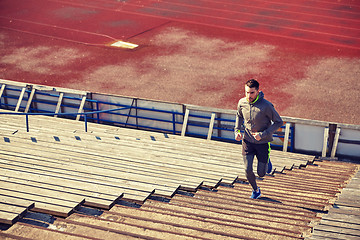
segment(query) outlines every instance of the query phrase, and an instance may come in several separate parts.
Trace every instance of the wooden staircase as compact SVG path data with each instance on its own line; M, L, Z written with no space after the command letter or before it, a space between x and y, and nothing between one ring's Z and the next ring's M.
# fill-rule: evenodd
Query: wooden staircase
M15 196L30 202L28 207L35 202L35 210L60 216L67 216L80 205L110 209L119 198L139 202L143 202L151 195L173 198L177 190L182 190L195 192L200 186L215 188L221 183L226 184L231 184L238 180L245 180L244 172L241 158L241 145L178 136L95 124L89 123L88 132L84 132L84 123L72 120L42 116L29 116L30 133L25 131L24 116L16 115L1 115L1 122L0 131L2 144L0 145L1 185L1 196ZM277 151L273 151L272 160L275 170L280 172L284 170L305 165L314 160L313 156L302 155Z
M37 239L46 237L60 239L112 239L116 238L133 239L269 239L275 236L279 239L301 239L311 235L313 227L320 222L321 216L329 210L346 184L358 169L358 165L339 162L319 161L312 156L272 150L273 173L258 181L264 196L257 200L248 199L252 188L246 183L241 155L241 145L161 133L89 123L88 132L84 132L84 122L44 116L29 116L30 131L26 133L25 116L17 115L0 115L0 223L14 225L5 231L0 231L0 239Z

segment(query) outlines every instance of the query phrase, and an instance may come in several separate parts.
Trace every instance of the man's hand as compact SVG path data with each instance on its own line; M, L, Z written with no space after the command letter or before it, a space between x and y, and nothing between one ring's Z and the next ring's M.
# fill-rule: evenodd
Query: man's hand
M243 137L241 133L239 132L238 131L235 135L235 140L237 141L241 141Z
M253 137L258 141L262 140L261 139L260 133L258 132L252 132Z

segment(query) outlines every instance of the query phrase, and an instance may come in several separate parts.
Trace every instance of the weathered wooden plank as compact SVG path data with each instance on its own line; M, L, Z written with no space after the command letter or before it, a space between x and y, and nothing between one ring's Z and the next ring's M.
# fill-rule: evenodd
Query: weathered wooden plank
M37 146L33 146L29 149L23 145L21 146L8 145L0 151L5 154L11 151L15 157L22 155L16 152L22 151L27 156L47 157L65 163L70 162L84 167L89 165L91 166L100 168L104 170L106 169L117 170L121 175L121 172L129 172L141 175L149 175L154 177L159 176L162 178L177 179L181 183L185 179L200 183L203 179L195 174L191 175L187 169L183 170L180 168L172 168L158 164L156 167L149 161L142 160L137 161L134 158L122 159L115 156L97 156L86 154L78 154L56 149L52 150L48 148L47 149ZM220 177L216 179L206 178L214 185L218 184ZM65 158L62 156L68 156ZM85 162L84 159L88 159Z
M341 233L352 235L359 235L360 238L360 225L352 222L348 222L340 221L336 220L322 219L320 223L320 224L315 227L316 230L320 229L325 231L328 230L335 231Z
M184 138L180 139L175 136L171 139L164 138L164 136L160 134L156 136L162 136L162 139L169 140L169 139L173 142L159 141L151 141L149 137L150 135L144 131L130 131L126 130L126 131L138 134L139 132L149 139L145 142L146 145L144 150L143 150L144 141L142 140L141 142L134 139L134 136L132 136L132 140L129 141L130 135L126 141L121 142L123 149L125 144L129 152L134 152L145 151L143 154L149 150L147 149L154 149L154 146L162 150L157 150L156 154L163 154L160 160L164 159L168 164L168 159L166 159L171 151L174 157L175 157L180 155L181 153L184 158L190 156L189 160L193 163L198 160L190 157L198 156L196 158L203 158L206 164L209 164L209 160L216 160L212 163L221 162L221 164L216 165L216 170L221 178L219 179L226 183L227 182L231 184L239 175L239 174L243 175L242 165L239 161L240 151L241 153L241 148L239 145L229 144L225 144L221 143L216 145L216 146L220 144L220 148L227 148L231 150L231 152L225 151L221 152L226 152L227 156L219 156L219 154L215 154L219 152L220 151L216 149L212 149L215 145L207 143L205 145L200 139L199 141L192 139L186 139L185 144L184 144ZM274 169L282 171L284 168L282 163L278 163L278 161L290 161L283 155L275 154L275 156L272 156L272 161L274 164ZM101 131L105 134L101 136L101 144L106 143L100 146L110 146L114 144L114 139L111 135L112 141L110 141L110 136L105 135L109 133L107 133L103 130ZM80 137L87 141L87 146L93 142L89 137L91 135L85 135L85 134ZM293 160L298 162L300 164L305 165L309 162L306 160ZM215 185L219 182L209 181L205 178L206 184L211 185ZM37 123L43 127L50 124L47 118L46 120L42 120L46 122L46 124L41 124L40 121ZM208 145L212 146L208 147L199 153L198 150L202 147L204 147ZM108 128L115 132L119 132L119 128ZM227 173L232 172L236 173L235 176L230 177ZM203 154L211 149L214 151L214 154L211 153ZM138 170L132 169L130 170L137 174L139 174ZM295 166L293 165L286 166L284 167L290 169ZM195 141L203 144L198 147L198 144L194 144ZM233 164L239 164L235 167L228 168ZM202 169L209 169L208 165L207 165ZM97 129L101 128L97 125L94 125ZM189 163L184 161L184 165L187 165ZM163 161L158 161L159 165L161 162L166 163ZM221 172L225 172L225 175L219 173ZM224 171L224 169L218 169L221 168L229 169ZM234 153L236 153L236 158L234 158ZM102 140L106 138L106 142ZM285 162L285 164L290 164L287 162ZM212 174L215 172L211 170ZM171 174L166 177L172 176ZM73 124L70 126L73 128ZM296 157L293 154L292 157ZM41 117L44 119L46 117ZM83 126L80 127L83 129ZM153 135L155 134L149 133ZM82 139L82 143L84 142Z
M330 210L328 214L322 216L322 219L325 220L333 221L338 222L342 222L356 224L359 226L360 226L360 212L358 212L358 215L352 215L352 214L347 212L345 213L337 213L333 211Z
M351 197L353 196L347 196L345 197L340 197L336 202L337 205L341 205L355 208L360 209L360 199L355 199Z
M19 214L17 213L8 212L0 211L0 223L6 224L10 224L11 225L15 223L19 217Z
M16 198L10 196L0 195L0 202L5 204L18 206L23 207L29 208L30 209L34 207L35 205L34 201L24 199Z
M322 232L320 233L325 233L327 234L323 236L333 237L332 238L348 239L348 237L358 237L356 238L360 239L360 232L359 228L355 229L351 228L343 227L339 224L339 226L336 226L328 225L320 223L319 225L315 227L314 232L317 233L320 231Z
M0 188L1 189L7 189L19 191L35 193L39 195L50 197L54 197L61 196L61 199L66 200L81 202L85 199L84 205L102 208L106 209L110 209L115 203L115 201L119 199L122 195L122 194L112 198L113 199L106 199L92 196L88 196L83 193L83 191L72 188L72 189L67 188L63 188L52 184L51 185L41 182L33 182L28 179L24 180L18 178L8 177L5 180L4 177L0 176L0 186L4 186Z
M14 213L21 214L25 211L29 209L29 207L23 207L15 205L8 204L0 202L0 211L10 212Z
M32 204L28 207L23 207L15 205L8 204L2 203L0 201L0 223L10 224L14 224L18 219L25 215L31 205L32 208L34 205L35 204Z
M31 172L19 171L16 169L6 169L4 167L0 173L0 178L5 178L10 180L15 179L21 181L29 181L35 184L43 184L52 188L61 190L62 191L69 191L84 195L86 204L86 200L89 196L94 198L107 199L109 200L116 199L123 194L122 193L126 191L126 193L134 197L133 201L144 201L150 196L151 192L146 192L134 189L123 189L119 187L114 187L102 185L98 185L91 182L79 181L75 179L67 179L63 177L59 177L50 175L46 175L38 174Z
M20 169L28 170L41 173L45 173L48 175L56 175L63 174L61 175L71 176L72 179L87 179L92 182L106 182L111 185L114 184L123 188L129 187L146 191L151 191L154 189L160 194L166 194L170 196L179 188L179 184L170 182L164 183L155 179L147 181L147 179L139 178L131 178L129 179L120 175L113 171L108 170L104 171L100 169L88 167L85 169L78 166L70 165L65 166L64 164L54 162L50 163L49 161L44 164L47 159L34 158L28 157L26 158L7 155L5 156L0 156L0 163L3 164Z
M334 232L321 231L317 231L313 233L310 239L313 240L359 240L359 237L357 236L351 236L343 234L334 233Z
M0 196L4 196L13 198L18 199L27 200L36 203L32 210L38 210L42 212L49 213L59 216L67 216L76 208L84 202L84 199L80 202L73 201L67 200L63 200L54 197L37 195L36 193L26 192L22 192L9 189L0 189Z
M139 134L148 138L146 139L150 139L150 135L155 136L165 142L171 140L173 145L176 141L181 142L181 146L188 144L189 146L196 147L200 145L204 148L211 150L215 147L220 147L224 150L226 150L221 153L226 154L230 150L236 150L236 152L241 153L241 145L222 142L216 142L208 141L204 142L203 139L189 138L182 138L178 136L174 135L167 135L168 137L164 137L164 134L152 132L150 133L146 131L137 130L131 129L121 128L110 126L89 123L92 129L98 130L98 133L111 133L118 134L120 133L127 136L134 138L134 136L139 136ZM313 161L314 157L302 154L286 153L286 155L281 155L289 158L302 159L310 161ZM65 124L71 122L75 122L67 119L61 119L62 121L57 123L57 125L62 125L62 127L66 127L66 125L71 126L73 131L75 124ZM47 123L48 121L43 115L38 117L43 118L43 122ZM77 127L82 133L83 129L83 124ZM278 155L282 153L279 151L274 151L273 154ZM194 146L194 141L197 143ZM224 149L225 146L229 149Z
M149 168L150 163L148 159L142 161L136 161L142 166L138 168L134 161L128 157L128 160L122 161L124 164L121 165L121 167L117 167L114 163L116 162L121 164L122 159L117 157L119 154L114 155L113 153L109 152L105 152L97 151L96 154L100 156L94 155L89 149L83 156L89 160L85 162L77 156L78 154L73 152L65 155L69 156L70 154L79 160L72 158L72 161L81 161L81 164L87 164L91 162L91 165L96 164L101 166L107 168L108 165L104 165L104 157L107 157L109 159L107 162L112 165L111 169L116 169L120 171L132 172L141 175L146 175L155 176L160 178L165 177L168 179L176 179L181 181L185 181L191 183L197 184L201 183L203 177L205 177L210 181L214 181L215 185L219 180L222 175L214 177L212 173L206 173L206 176L199 176L199 173L193 175L189 174L190 172L188 171L189 167L185 170L178 169L174 170L171 170L171 164L167 163L155 168ZM56 153L47 156L53 158L58 158L60 154L56 150ZM7 148L16 148L16 146L8 145ZM38 155L43 153L42 151L37 153ZM86 146L87 149L91 147ZM127 161L130 164L126 164ZM148 167L144 166L148 164ZM98 144L101 146L101 143ZM30 148L33 149L33 146ZM34 146L35 148L38 146Z
M112 144L116 144L116 141L113 140L115 140L113 135L112 137L111 135L112 140ZM141 142L137 141L138 142L137 145L139 144L143 144L145 142ZM88 136L85 135L82 137L86 138ZM131 144L135 144L135 142L131 142ZM93 138L93 136L91 140L95 139ZM136 139L134 138L133 138L134 140ZM100 141L103 142L105 141ZM73 132L72 130L71 132Z
M188 143L193 144L194 140L195 141L203 146L200 147L204 147L209 146L206 148L210 150L215 146L219 146L223 148L226 146L231 148L229 149L236 149L237 146L241 146L242 145L219 142L205 142L201 140L203 139L185 138L179 138L179 136L173 135L167 135L171 137L167 138L164 138L163 134L155 133L150 133L145 131L130 129L119 128L108 126L99 125L93 124L94 127L91 127L97 129L101 132L108 132L107 128L111 127L110 128L114 131L110 131L118 134L121 132L126 132L130 131L130 136L128 133L127 135L132 137L137 136L141 134L148 137L148 139L150 135L158 136L161 139L165 141L167 140L176 141L180 141L185 144ZM296 158L300 158L304 157L309 158L309 156L311 161L313 157L311 156L300 154L288 153L287 155L291 157L292 156L296 156ZM80 126L79 130L83 130L83 126L84 125ZM71 124L73 130L75 126ZM61 122L57 124L59 125L63 124ZM240 149L239 153L241 153L241 147ZM93 123L89 123L90 126ZM106 129L102 129L103 126ZM198 145L192 145L195 147ZM280 153L280 150L276 152ZM61 119L64 120L68 120L66 119ZM225 153L228 151L224 151ZM66 125L65 123L64 126Z
M203 179L211 181L215 184L224 176L220 174L215 174L204 169L189 168L189 166L182 164L181 165L177 164L164 163L158 160L143 159L134 157L125 157L119 154L114 155L110 154L100 154L104 156L100 156L86 154L72 153L65 150L55 150L46 149L46 153L47 152L55 154L66 154L66 156L71 156L72 161L76 161L83 162L83 164L98 165L102 165L107 164L106 167L110 167L116 169L120 168L123 170L135 172L142 170L144 175L147 172L152 175L156 176L157 175L165 175L168 177L185 178L187 177L199 181ZM38 147L34 146L32 150L36 151ZM90 160L84 162L83 160L85 158ZM29 155L30 152L27 149L26 151ZM14 147L8 147L7 151L8 149ZM38 151L37 155L40 155Z
M231 170L233 167L230 165L224 165L221 163L227 159L221 158L222 161L218 161L221 159L215 159L216 157L202 153L204 154L196 154L199 156L194 156L194 154L187 153L187 151L178 150L174 149L172 151L162 148L154 148L153 146L145 144L139 141L129 142L111 141L113 142L100 141L96 142L96 144L94 147L94 139L87 139L86 135L81 135L81 141L74 141L74 137L63 137L62 143L66 144L73 147L78 146L87 146L92 145L93 149L99 150L104 148L110 151L114 151L118 152L120 151L139 156L149 155L150 156L159 155L163 157L169 158L170 157L178 159L182 157L183 158L187 157L187 161L191 160L194 163L199 163L207 165L210 165L211 163L216 164L216 169L223 169L223 168ZM22 135L18 132L18 136ZM52 138L48 140L54 141ZM32 136L37 136L33 134Z
M0 191L1 193L6 195L6 193L13 194L15 195L11 195L9 196L14 196L19 193L21 195L22 193L26 194L27 193L32 193L37 196L40 198L38 199L44 198L55 199L51 202L55 204L67 206L67 205L72 206L73 204L77 204L76 205L80 202L84 202L84 197L82 196L77 195L65 192L60 192L49 189L39 187L25 184L8 181L0 180Z
M224 174L218 176L218 179L222 178L224 182L225 181L229 181L231 183L237 178L235 177L226 177L226 175ZM207 180L210 178L206 176L209 175L213 175L213 172L210 172L206 171L208 172L204 171L206 172L205 176L201 176L204 177L206 181ZM237 170L236 176L240 175L238 174L243 175L243 170L239 167ZM215 180L216 181L211 183L214 185L215 185L219 182ZM278 168L276 164L274 164L274 168ZM193 171L196 169L192 168L192 172ZM184 165L186 169L186 162ZM214 177L211 178L214 179ZM151 164L153 164L152 162ZM176 167L178 168L178 166ZM180 169L176 169L178 170ZM153 171L152 169L151 171Z
M231 178L231 181L229 181L230 183L234 181L235 178ZM242 171L239 172L242 173ZM223 179L224 179L224 178L223 177Z
M34 198L33 200L31 196L26 196L26 194L20 194L16 195L12 193L9 196L9 192L4 191L5 195L4 195L0 193L0 202L1 202L14 205L25 206L31 206L32 211L37 211L45 213L52 214L58 216L66 217L73 211L74 207L55 205L50 203L44 202L40 202L35 199ZM75 207L78 207L79 204L76 204Z
M193 169L195 162L191 159L185 159L178 157L176 159L176 153L171 159L170 156L166 156L166 153L161 153L161 156L153 153L149 155L148 150L151 150L151 147L147 150L143 150L134 149L130 147L120 146L112 146L109 144L110 148L107 152L101 151L104 149L104 145L95 146L91 148L87 147L86 151L82 148L78 148L82 145L76 147L74 142L71 149L76 149L77 152L81 152L85 154L89 154L90 153L94 155L102 156L106 155L113 158L119 155L123 158L123 156L128 156L139 158L143 158L146 162L151 156L153 161L160 162L169 166L172 164L188 167L189 160L192 164ZM221 172L223 171L217 170L218 166L216 166L216 170L213 166L213 170L206 167L211 166L210 163L202 162L198 169L207 169L213 174L217 172ZM54 143L51 143L53 147L58 148L65 150L69 150L69 147ZM43 143L38 139L37 145L45 146L45 143ZM232 174L232 177L236 178L237 174ZM46 146L50 146L47 142ZM226 169L234 169L229 167ZM227 176L222 174L219 176ZM134 150L138 151L134 153Z
M90 180L85 178L77 177L70 177L66 175L60 174L55 173L49 174L46 172L36 170L32 169L29 172L29 169L25 168L21 168L12 166L11 169L18 172L23 173L23 172L36 174L46 176L50 176L55 177L59 179L71 180L75 181L84 182L88 184L93 184L101 189L105 188L109 189L113 189L114 193L115 193L124 189L123 187L116 184L112 182L103 181L95 180ZM126 197L127 199L135 201L145 201L147 197L149 197L149 191L142 191L135 189L134 190L130 189L129 192L127 189L124 193L124 198ZM1 167L5 168L5 167L9 169L7 165L1 165ZM150 191L151 194L154 190Z

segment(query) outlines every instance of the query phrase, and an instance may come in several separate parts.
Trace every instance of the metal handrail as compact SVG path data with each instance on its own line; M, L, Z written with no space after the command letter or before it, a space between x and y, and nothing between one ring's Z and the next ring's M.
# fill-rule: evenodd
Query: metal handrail
M85 132L89 131L88 130L88 115L91 114L97 114L111 112L123 110L132 108L132 106L127 106L129 107L123 107L114 109L102 110L88 112L84 112L78 113L77 112L73 113L34 113L14 112L1 112L0 110L0 116L1 114L8 115L25 115L26 117L26 131L29 132L29 116L32 115L54 116L60 116L64 115L71 116L77 116L79 115L84 117ZM290 148L290 151L294 150L293 149L293 143L287 148ZM202 126L194 124L194 126L202 127L206 127L207 126ZM197 134L193 134L199 136L204 137L204 136ZM291 133L290 139L292 139L292 130ZM203 117L201 118L209 118L207 117L201 116ZM231 139L223 139L228 141ZM231 122L231 119L227 121ZM215 130L218 127L214 127ZM276 146L280 146L278 145L273 145ZM280 137L281 139L281 136L277 136Z
M162 132L166 131L167 132L171 131L174 135L179 131L176 131L176 124L181 123L176 121L175 115L184 115L183 113L157 109L148 108L144 107L133 106L133 104L130 106L122 104L108 102L97 100L90 99L86 99L86 101L92 103L96 103L96 109L90 108L89 110L85 105L83 111L91 111L98 110L98 104L105 104L110 106L119 107L124 107L124 109L130 109L129 113L125 114L119 113L111 113L115 115L126 116L127 118L126 122L124 123L126 128L127 125L132 126L139 128L138 119L143 119L159 121L173 123L173 129L171 130L167 129L157 128L146 126L139 126L147 129L151 129ZM172 114L172 121L160 119L144 117L135 115L130 115L131 109L151 111L166 113ZM87 121L91 120L99 122L102 121L110 123L119 123L113 121L101 119L99 117L99 113L92 115L93 116L98 116L96 117L87 116ZM45 104L56 105L56 103L45 101L41 100L33 100L33 102ZM59 94L53 94L40 92L36 92L36 94L44 95L54 97L59 97ZM74 100L82 100L82 98L77 97L65 96L64 94L63 98ZM133 117L136 118L136 124L128 123L129 117ZM3 98L18 99L18 96L6 95ZM15 88L7 87L7 91L8 90L19 92L22 90ZM50 111L42 110L49 114L47 115L57 115ZM62 104L63 107L76 108L75 106L67 105ZM15 107L15 106L8 104L3 104L7 106ZM74 115L78 113L69 113L64 115L72 114ZM29 109L30 111L35 110L39 110L30 108ZM30 90L25 90L25 92L30 93ZM0 98L0 110L2 104ZM25 96L23 100L27 100Z
M108 112L123 110L131 108L129 107L123 107L121 108L113 109L94 111L90 112L74 113L33 113L15 112L0 112L0 116L1 114L6 115L25 115L26 117L26 129L28 133L29 131L29 115L34 115L53 116L58 116L65 115L76 116L80 115L81 117L83 114L84 118L85 128L85 132L87 132L87 115L90 114L96 114Z
M138 128L139 126L137 120L139 118L147 120L152 120L164 122L172 122L173 126L173 134L181 133L176 130L176 124L182 124L176 121L175 115L184 115L184 113L140 107L135 104L134 107L134 98L131 106L117 103L113 103L90 99L86 99L86 101L96 103L96 109L84 107L83 111L89 111L91 112L56 113L42 110L46 112L36 113L12 112L0 113L3 114L26 115L26 128L29 133L29 116L32 115L59 116L63 115L70 116L83 116L85 124L85 130L87 133L88 121L96 122L104 121L110 123L120 123L115 121L100 119L99 114L102 113L112 112L129 109L131 110L127 113L111 113L117 116L126 116L125 128L128 125ZM160 119L143 116L132 115L131 112L132 108L142 110L168 113L172 114L172 121L170 120ZM228 131L233 132L233 128L229 126L236 121L233 119L225 119L217 116L214 121L224 121L229 123L229 125L219 126L213 126L213 129L217 129L221 131ZM202 128L207 128L210 126L206 123L199 123L190 121L187 125ZM106 110L99 110L98 104L104 104L119 108ZM224 136L213 136L213 138L222 141L227 141L234 142L233 138L229 138ZM210 119L210 117L196 114L192 112L189 116L202 119ZM142 127L162 132L171 130L146 126L140 126ZM291 142L290 146L290 151L292 151L294 142L293 141L293 132L290 131L291 136L289 138ZM59 97L59 95L39 92L36 93L53 97ZM194 133L188 132L189 135L200 137L207 137L199 133ZM130 117L136 118L136 124L129 123L128 121ZM46 102L39 100L34 101L36 102L55 105L57 103ZM83 100L77 97L63 96L66 98L77 100ZM17 97L13 97L9 95L4 97L17 99ZM62 105L66 107L76 108L70 105ZM21 91L18 89L13 89L9 89L15 91ZM5 105L14 107L12 105L6 104ZM283 136L278 136L276 137L283 138ZM31 111L34 109L30 108L28 109ZM92 113L92 117L88 115ZM31 91L26 90L27 92Z

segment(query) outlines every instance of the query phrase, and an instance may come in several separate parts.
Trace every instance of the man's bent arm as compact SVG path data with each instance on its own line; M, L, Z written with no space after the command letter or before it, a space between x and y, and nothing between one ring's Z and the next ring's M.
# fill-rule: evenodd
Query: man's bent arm
M278 113L272 105L270 116L270 117L273 122L273 124L271 126L261 133L260 132L260 137L262 138L269 135L273 135L276 131L278 129L282 126L283 126L283 121L279 114Z
M244 120L240 110L239 111L239 107L236 114L235 123L235 125L234 130L235 134L240 130L242 129L243 120Z

